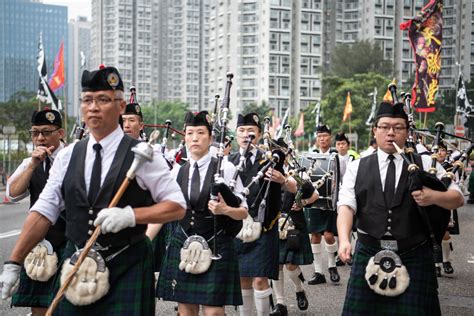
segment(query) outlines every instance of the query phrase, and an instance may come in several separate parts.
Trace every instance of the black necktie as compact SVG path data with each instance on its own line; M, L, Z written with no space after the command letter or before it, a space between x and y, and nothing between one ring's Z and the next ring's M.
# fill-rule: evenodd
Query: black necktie
M93 205L94 202L100 189L101 183L101 155L100 150L101 152L102 146L98 143L97 143L93 145L93 149L95 150L96 154L92 170L89 189L88 198L90 205Z
M394 161L395 157L393 155L389 155L388 158L390 160L387 171L385 182L384 191L385 199L387 206L387 207L391 207L391 205L395 192L395 183L396 169Z
M247 157L245 163L245 170L249 170L252 166L252 162L251 158L253 153L252 152L248 152Z
M195 208L199 199L200 193L200 177L199 168L197 162L195 162L194 167L194 171L192 176L191 183L190 202L192 207Z
M45 170L46 179L50 178L49 177L49 171L51 167L51 161L49 157L46 157L45 162L45 167L44 172Z

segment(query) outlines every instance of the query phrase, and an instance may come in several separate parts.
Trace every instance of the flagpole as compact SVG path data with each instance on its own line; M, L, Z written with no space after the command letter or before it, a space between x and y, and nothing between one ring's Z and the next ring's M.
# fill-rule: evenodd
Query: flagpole
M349 132L351 135L351 114L349 114Z

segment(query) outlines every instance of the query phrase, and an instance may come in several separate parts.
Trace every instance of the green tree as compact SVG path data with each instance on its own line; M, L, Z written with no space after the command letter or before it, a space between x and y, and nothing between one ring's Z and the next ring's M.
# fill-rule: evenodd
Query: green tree
M392 64L389 60L385 60L382 49L377 45L368 40L364 40L349 44L340 44L335 47L334 52L331 57L331 69L330 73L335 76L349 78L356 74L362 74L371 72L381 74L385 76L390 76L393 72L393 68Z
M185 103L181 102L162 101L160 102L152 102L151 104L142 106L143 117L146 124L164 124L166 120L172 120L172 127L177 129L182 130L184 123L185 116L188 107Z
M272 114L273 109L264 101L259 105L255 104L256 103L250 104L245 106L242 112L243 115L253 112L258 114L261 120L262 120L267 116L271 116Z

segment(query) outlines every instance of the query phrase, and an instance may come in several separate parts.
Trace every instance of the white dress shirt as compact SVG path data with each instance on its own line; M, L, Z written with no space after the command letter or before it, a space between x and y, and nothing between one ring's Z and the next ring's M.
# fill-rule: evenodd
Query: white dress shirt
M32 157L29 157L24 159L20 165L10 177L9 177L6 188L6 194L7 198L11 200L13 202L17 202L29 196L30 193L28 189L22 194L16 197L12 197L10 194L10 188L11 182L21 174L29 165L31 161ZM65 146L61 141L57 149L46 159L50 159L51 167L57 155L61 149L65 148ZM43 169L44 171L46 167L46 163L44 160L42 164L43 165Z
M191 186L192 182L192 176L194 172L194 166L196 161L199 167L200 181L200 191L202 189L207 172L210 163L212 158L212 154L213 153L209 152L197 161L190 157L189 158L190 167L189 171L188 186L188 197L190 197ZM224 159L223 158L222 162L224 170L224 183L228 184L232 179L237 168L230 162ZM241 201L240 207L248 208L246 201L241 194L243 190L243 185L240 178L238 176L235 188L234 193ZM214 175L211 180L214 181Z
M141 188L150 192L154 201L159 202L167 200L174 201L186 209L186 202L176 181L171 177L168 166L161 155L154 155L152 162L145 162L140 166L136 172L136 181ZM75 144L73 144L60 151L53 164L50 170L50 176L46 185L38 200L29 211L38 211L47 218L54 224L58 217L61 210L65 209L64 201L61 192L62 185ZM101 173L101 184L102 184L109 170L116 152L121 141L124 136L122 129L118 126L114 131L99 142L102 146L101 153L102 160ZM87 193L89 189L92 168L95 158L95 152L92 147L97 142L91 133L88 139L84 171L84 175Z
M355 183L358 170L361 159L350 162L345 173L339 194L339 198L337 204L338 208L342 205L350 206L356 213L357 207L355 192ZM379 168L378 172L381 178L382 190L384 190L385 180L389 162L388 156L390 155L378 148L377 153ZM403 164L403 159L399 153L393 154L395 158L394 161L396 169L395 188L397 188L400 176L401 176ZM429 156L421 155L424 170L430 170L432 160ZM436 166L437 172L436 177L440 179L446 172L438 162ZM462 194L457 184L453 182L448 189L455 190ZM373 170L373 172L377 172L377 170Z

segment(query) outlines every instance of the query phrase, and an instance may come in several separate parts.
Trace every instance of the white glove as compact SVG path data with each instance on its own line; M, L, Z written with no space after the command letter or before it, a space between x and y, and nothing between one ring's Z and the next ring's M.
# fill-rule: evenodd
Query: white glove
M94 225L97 226L101 225L101 230L102 234L111 233L116 233L125 228L129 227L133 227L136 225L135 216L132 206L127 206L123 208L116 207L110 208L105 208L100 211L97 216L94 222Z
M19 285L19 278L21 269L20 265L12 263L5 263L4 265L2 274L0 276L0 281L1 299L5 300L12 296L17 290Z

